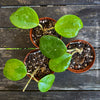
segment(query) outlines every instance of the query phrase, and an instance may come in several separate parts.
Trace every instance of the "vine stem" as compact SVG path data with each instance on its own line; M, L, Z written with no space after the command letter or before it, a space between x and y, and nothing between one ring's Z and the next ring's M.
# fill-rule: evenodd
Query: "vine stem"
M38 83L39 82L34 76L34 80Z
M74 49L71 49L67 50L67 52L71 52L76 50Z
M31 78L29 80L26 84L23 90L24 93L26 89L32 79L33 77L34 79L34 76L39 69L41 67L37 67L37 69L31 74ZM29 73L28 72L28 74L29 74Z
M68 52L72 52L72 56L73 55L78 52L80 55L83 51L83 48L80 49L76 48L74 49L70 49L66 51Z
M34 77L33 77L36 82L38 82L38 80ZM26 74L31 76L31 73L28 73Z
M47 28L43 30L46 31L54 29L56 27L50 27L52 28Z
M27 73L27 75L31 75L31 73Z
M39 26L41 27L42 31L44 31L43 27L40 23Z

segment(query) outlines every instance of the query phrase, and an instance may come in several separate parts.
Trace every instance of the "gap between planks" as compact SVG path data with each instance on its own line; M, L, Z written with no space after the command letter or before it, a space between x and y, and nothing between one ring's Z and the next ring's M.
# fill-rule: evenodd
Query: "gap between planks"
M68 4L59 4L61 5L57 4L58 5L55 4L53 5L33 5L35 6L31 5L23 5L17 6L19 5L15 6L8 6L10 5L6 6L1 6L0 8L18 8L23 6L34 7L55 7L68 6L100 6L100 5L95 5L97 4L91 5L76 5L72 4L74 5Z
M50 90L47 92L70 92L71 91L76 92L80 91L78 92L84 92L87 91L85 92L90 91L99 91L100 93L100 90ZM22 90L0 90L0 92L22 92L23 94ZM39 93L37 92L41 93L39 90L25 90L25 92L36 92Z

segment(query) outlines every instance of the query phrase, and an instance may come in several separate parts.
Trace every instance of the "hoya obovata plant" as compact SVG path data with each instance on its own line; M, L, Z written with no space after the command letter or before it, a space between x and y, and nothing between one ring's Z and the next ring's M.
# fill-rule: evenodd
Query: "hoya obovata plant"
M54 36L46 35L45 35L40 38L40 43L39 48L43 55L50 59L49 62L49 67L52 71L57 72L62 72L66 70L69 67L72 56L74 53L75 52L77 52L81 53L83 51L78 49L77 48L73 50L67 50L66 46L63 41L58 38ZM46 30L44 30L41 24L39 24L39 19L37 14L32 8L28 7L22 7L20 8L10 16L10 20L12 23L14 25L19 28L26 29L34 28L35 27L40 26L43 31L46 31ZM47 30L54 29L55 29L57 33L64 37L69 38L71 38L77 36L79 31L83 26L83 24L80 18L74 15L64 15L56 22L55 26ZM30 82L32 78L36 78L34 76L38 70L39 68L39 67L31 74L32 73L27 73L27 70L25 65L24 64L24 63L17 59L11 59L6 62L3 72L4 76L10 80L15 81L17 81L22 79L28 74L32 75L31 76L29 80L25 86L23 90L23 93ZM41 92L47 92L51 87L55 79L55 78L54 74L51 74L47 75L38 81L38 87ZM72 54L66 53L69 51L73 51L73 52Z
M21 8L17 9L17 11L11 14L13 15L10 16L10 20L12 24L19 28L26 29L30 29L35 27L40 26L43 31L47 31L44 29L43 28L41 24L39 24L39 18L37 14L34 9L33 9L29 7L19 7ZM81 19L75 15L66 15L62 16L56 23L55 26L49 29L46 30L55 29L56 32L62 36L68 38L72 38L77 36L80 29L83 28L83 24Z
M72 56L74 53L72 54L66 53L68 52L71 50L67 50L66 46L63 41L58 38L54 36L49 35L45 35L40 38L40 43L39 48L40 46L40 50L46 57L50 58L49 63L49 67L52 71L57 72L62 72L64 71L69 67ZM25 65L24 64L24 63L17 59L11 59L7 61L4 68L3 72L4 76L10 80L15 81L21 80L23 78L28 74L32 76L30 78L29 80L25 86L23 90L23 93L30 82L32 78L36 78L34 76L39 69L39 67L31 74L32 73L27 73L27 70ZM47 92L51 87L55 79L55 78L54 74L50 74L48 75L47 75L38 81L39 80L35 79L38 83L38 87L41 92ZM76 49L72 50L71 51L76 51L74 52L76 53L77 50L77 52L81 53L83 51L78 49L74 50Z

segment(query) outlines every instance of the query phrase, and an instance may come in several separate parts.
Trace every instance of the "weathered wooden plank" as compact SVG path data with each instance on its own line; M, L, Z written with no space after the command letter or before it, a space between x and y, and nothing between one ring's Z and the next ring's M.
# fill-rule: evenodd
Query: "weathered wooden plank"
M3 69L5 64L8 59L14 58L21 59L19 60L23 61L26 55L30 50L17 50L9 51L11 50L5 51L1 51L0 49L0 69L2 70ZM100 59L100 49L95 49L96 57L96 58L95 62L92 68L90 69L100 69L100 61L99 63Z
M98 0L81 0L83 1L79 0L41 0L43 1L39 0L13 0L15 1L11 0L7 1L9 0L0 0L0 5L4 6L7 5L51 5L49 4L56 5L67 5L65 4L70 5L72 4L77 5L75 4L82 5L80 4L84 5L88 5L87 4L91 5L96 4L100 4L100 1Z
M21 60L22 61L23 61L28 52L32 51L30 50L15 50L11 51L13 50L9 51L11 50L3 51L0 50L0 69L4 69L3 68L7 60L12 58L16 58Z
M31 43L29 35L29 30L15 29L5 29L1 28L0 31L0 47L5 47L12 48L16 47L14 48L24 48L33 47L35 46Z
M0 49L0 69L2 70L7 60L12 58L16 58L21 60L22 61L23 61L26 55L30 50L17 50L9 51L11 50L5 51L1 51ZM94 64L92 68L90 69L100 69L100 61L99 63L100 59L100 49L95 49L96 55L96 59Z
M99 40L100 36L100 29L99 28L91 27L93 28L85 27L84 28L80 30L78 36L74 38L68 39L69 38L64 38L62 39L66 45L68 43L71 41L76 40L78 39L87 41L94 47L100 47L100 38Z
M27 100L34 100L32 99L37 100L63 100L61 99L66 100L99 100L100 98L100 91L54 91L43 93L38 92L34 91L28 92L23 93L19 91L13 91L15 92L11 91L3 91L5 92L0 91L0 96L1 100L7 100L5 99L10 100L24 100L22 99ZM6 93L6 97L5 95Z
M29 30L15 29L9 29L1 28L0 31L0 47L5 48L3 47L14 48L27 48L34 47L30 40L29 34ZM65 43L66 44L71 41L76 39L85 40L89 42L95 47L100 47L100 38L99 40L100 34L100 30L99 28L91 27L84 27L84 28L80 30L78 36L75 38L69 39L63 38L63 40Z
M57 20L62 16L66 14L74 14L80 17L82 20L84 24L84 26L94 26L99 27L100 25L100 16L99 18L100 12L100 8L99 4L98 6L82 5L76 5L78 6L72 5L68 5L66 6L50 7L33 7L36 11L38 13L39 17L49 17L53 18ZM0 27L14 27L9 20L9 16L10 16L12 12L16 11L17 8L0 8Z
M79 74L73 73L67 70L67 71L60 73L55 73L56 78L54 83L51 89L52 90L100 90L100 70L90 70L84 73ZM21 80L16 82L12 81L11 81L7 79L3 76L3 72L4 71L0 70L0 90L19 90L23 91L22 90L29 79L30 78L26 77L25 78ZM38 84L34 81L31 81L31 82L28 87L27 90L38 90L37 85Z

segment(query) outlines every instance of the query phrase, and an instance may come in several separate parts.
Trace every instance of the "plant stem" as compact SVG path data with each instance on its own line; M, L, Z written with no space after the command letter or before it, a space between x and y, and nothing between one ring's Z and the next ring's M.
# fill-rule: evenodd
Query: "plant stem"
M38 25L41 27L42 31L44 31L44 30L41 24Z
M34 76L34 80L37 82L40 82L35 78Z
M32 78L33 77L31 77L25 86L23 90L23 93L25 91Z
M36 82L38 82L38 80L34 77L33 77ZM27 73L27 74L31 76L31 73Z
M71 49L67 50L67 52L71 52L76 50L74 49Z
M28 73L26 74L31 75L31 73Z
M46 31L54 29L54 27L50 27L52 28L47 28L43 30Z
M1 48L0 49L1 50L24 50L28 49L30 50L33 49L32 50L36 48Z
M73 55L78 52L80 55L83 51L83 48L80 49L76 48L74 49L67 50L67 52L73 52L71 54Z
M76 53L79 51L74 51L73 53L72 51L72 56Z
M25 91L28 85L32 79L33 77L34 79L34 76L39 69L41 67L37 67L37 69L31 74L31 78L29 80L26 84L23 90L23 93Z

